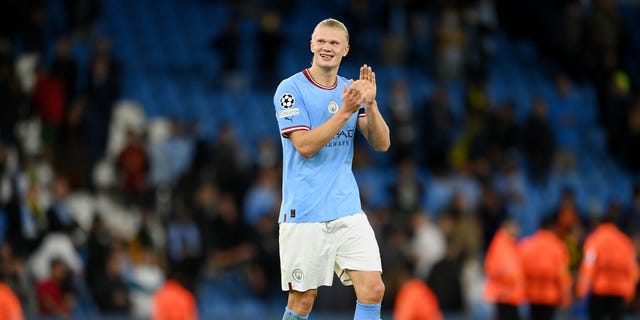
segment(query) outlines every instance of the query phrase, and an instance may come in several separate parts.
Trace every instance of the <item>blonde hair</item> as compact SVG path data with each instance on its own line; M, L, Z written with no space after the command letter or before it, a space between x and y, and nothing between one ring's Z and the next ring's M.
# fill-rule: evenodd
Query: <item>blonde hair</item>
M319 22L314 29L314 34L316 30L316 29L322 26L327 27L335 28L343 30L345 33L347 41L348 44L350 39L348 30L346 26L340 21L336 19L332 18L328 18ZM313 37L313 32L312 35Z

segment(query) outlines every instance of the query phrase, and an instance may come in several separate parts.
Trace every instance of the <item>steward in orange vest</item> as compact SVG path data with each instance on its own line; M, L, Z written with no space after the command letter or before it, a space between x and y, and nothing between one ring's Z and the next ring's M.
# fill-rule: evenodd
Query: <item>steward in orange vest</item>
M576 290L578 298L583 298L590 292L589 309L590 319L610 319L622 319L624 315L625 303L630 301L634 297L639 273L636 252L631 239L617 228L610 217L605 217L594 231L586 238L583 249L583 258L579 272L579 276Z
M543 218L539 231L534 234L522 240L519 245L519 253L525 277L526 297L530 305L530 319L541 320L549 320L553 319L556 307L560 305L568 307L571 301L571 285L572 281L569 266L569 256L565 245L552 230L555 223L553 215Z
M484 291L484 296L487 301L495 303L496 307L496 320L519 320L518 306L525 300L525 279L523 269L518 255L516 238L519 230L516 220L508 219L503 222L501 227L495 235L491 242L486 254L484 268L487 279Z

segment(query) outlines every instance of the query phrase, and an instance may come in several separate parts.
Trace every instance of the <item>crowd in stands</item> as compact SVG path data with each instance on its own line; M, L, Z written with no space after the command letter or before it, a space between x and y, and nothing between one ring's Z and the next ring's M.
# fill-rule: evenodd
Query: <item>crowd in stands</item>
M567 247L571 272L575 277L582 258L582 243L601 217L608 216L640 247L640 5L629 1L535 1L526 3L494 0L448 1L351 1L328 1L320 8L349 26L352 42L348 63L415 70L436 85L428 95L416 100L420 84L400 76L379 79L379 96L393 138L389 156L371 153L358 136L354 164L364 208L379 239L387 291L382 308L390 313L401 285L414 280L428 285L443 314L488 315L483 293L483 258L495 234L509 217L528 226L522 234L531 234L545 215L554 217L552 229ZM145 106L121 94L127 62L121 60L109 34L95 31L110 1L3 1L0 5L0 234L0 281L8 285L19 299L25 315L84 317L95 314L149 317L154 294L171 277L194 294L201 316L224 314L242 305L247 313L284 308L285 294L280 291L277 215L280 203L281 154L277 129L250 146L242 143L244 132L230 123L218 126L212 138L201 135L203 123L169 115L147 118ZM300 38L303 49L309 35L286 29L307 2L281 1L250 2L189 0L197 5L213 3L235 14L222 32L208 40L208 46L220 59L215 88L243 94L254 91L271 94L286 68L303 69L305 65L281 66L284 45ZM572 183L552 191L553 206L535 206L534 216L522 210L532 200L531 189L544 189L554 178L580 175L581 161L595 154L584 152L584 141L593 127L603 130L607 146L599 157L612 158L632 183L595 208L578 197ZM545 94L531 93L525 115L516 101L495 102L490 89L500 54L499 36L506 31L510 39L528 39L540 52L534 68L543 69L550 90ZM237 21L257 22L259 82L242 67L242 41ZM352 310L352 292L338 286L317 301L316 310ZM586 86L595 88L595 110L587 109L580 89ZM567 313L584 315L582 300L574 300ZM640 313L640 298L633 299L628 312ZM449 91L451 82L461 84L462 91ZM462 101L463 110L454 108L455 100ZM90 53L77 54L79 44ZM303 62L308 51L298 50ZM52 7L64 12L53 16Z

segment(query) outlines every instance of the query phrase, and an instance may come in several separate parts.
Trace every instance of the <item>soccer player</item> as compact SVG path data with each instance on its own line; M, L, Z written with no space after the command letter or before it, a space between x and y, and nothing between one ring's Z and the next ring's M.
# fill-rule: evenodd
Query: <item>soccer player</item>
M359 80L351 81L338 75L339 64L349 51L349 34L343 23L334 19L325 19L318 24L311 35L310 50L313 54L311 66L282 81L275 92L274 103L283 149L283 196L279 218L281 274L282 289L289 292L288 301L283 320L306 319L311 311L319 286L331 286L334 271L344 285L353 285L357 299L354 319L379 319L384 288L379 249L374 233L361 207L358 188L352 170L353 146L356 127L375 150L385 152L390 147L389 129L377 107L375 74L368 65L361 66Z

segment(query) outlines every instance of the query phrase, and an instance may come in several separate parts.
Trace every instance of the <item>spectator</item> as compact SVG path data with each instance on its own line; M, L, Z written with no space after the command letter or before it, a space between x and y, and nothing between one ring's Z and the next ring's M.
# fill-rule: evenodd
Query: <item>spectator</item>
M640 173L640 96L635 101L629 112L627 119L627 126L629 143L627 147L628 152L627 159L627 167L632 173L636 174Z
M484 253L487 250L491 241L500 227L509 215L506 207L503 202L501 197L497 194L494 188L490 185L484 185L482 192L482 197L479 205L478 214L482 229L483 247L482 246Z
M263 217L271 217L278 215L280 203L280 195L279 195L281 184L278 170L274 168L267 168L260 171L253 186L250 187L245 197L244 204L244 220L250 225L255 227Z
M185 174L192 163L195 150L195 139L193 130L187 125L181 123L176 119L170 120L170 133L167 138L150 145L149 149L150 159L150 182L155 186L172 186L176 185L180 178Z
M258 64L261 77L260 84L264 89L270 92L277 86L277 82L280 77L280 67L281 49L286 47L286 39L282 33L281 28L280 15L278 11L268 10L260 16L260 28L257 34L257 38L260 48L260 52Z
M464 302L462 283L462 272L464 264L464 255L462 251L462 245L454 241L449 241L446 246L446 252L443 258L434 265L426 281L428 285L432 290L436 296L442 311L446 313L462 313L467 307ZM442 224L449 217L442 217L440 223Z
M73 315L73 309L75 305L75 298L73 290L70 286L70 277L68 269L64 261L54 257L50 262L50 275L47 279L40 281L37 285L37 292L39 303L39 311L41 316L50 316L68 318Z
M100 213L96 212L93 216L93 220L89 232L87 242L87 255L85 279L90 288L94 288L97 284L99 280L105 273L105 267L107 263L107 259L110 254L111 248L111 243L113 239L110 231L107 227Z
M222 86L233 91L238 91L243 85L240 83L245 80L243 75L241 74L239 58L237 54L239 51L241 44L241 36L238 24L238 17L231 17L228 21L221 34L214 37L211 41L211 46L220 56L222 77L219 78L223 80L221 84L215 83L216 86Z
M74 101L76 95L77 73L77 63L71 55L71 48L72 44L70 38L63 36L56 40L55 54L51 68L51 74L61 81L63 85L66 99L66 103L65 108L68 109L70 104Z
M556 211L557 217L557 222L556 231L561 240L564 242L570 255L570 267L572 271L576 271L581 258L580 254L579 245L580 238L577 233L581 233L582 226L580 210L577 206L577 201L574 192L571 188L566 188L562 191L560 203Z
M447 91L443 86L439 86L425 104L424 108L423 123L423 134L421 140L426 153L426 164L430 169L441 170L447 168L447 155L452 145L453 132L456 128L456 120L454 116Z
M185 208L177 210L174 218L169 222L167 234L167 246L169 262L172 268L177 268L185 272L184 279L186 288L194 288L195 284L195 280L199 275L200 264L204 255L202 244L202 236L190 213Z
M108 38L104 37L95 41L93 56L91 60L88 77L87 96L88 101L85 116L85 125L86 125L90 159L92 164L101 159L106 148L109 126L111 122L113 108L115 103L120 96L120 64L113 56L111 52L111 43Z
M42 240L43 232L43 228L38 221L36 213L29 204L27 191L20 187L19 178L14 176L12 183L13 187L10 199L6 206L7 224L7 228L6 239L13 250L15 255L25 260L35 250Z
M139 318L149 318L152 313L152 301L154 293L159 290L165 281L165 276L160 264L160 259L154 251L149 249L143 249L140 258L133 266L129 280L131 288L130 293L132 316Z
M86 113L87 103L86 97L80 97L71 104L60 129L58 143L54 146L53 163L56 172L68 179L69 187L72 190L80 190L85 188L90 185L90 175L89 148L87 144L86 129L83 119Z
M554 138L559 152L560 163L567 163L571 166L565 169L574 170L575 154L579 151L581 141L580 136L584 131L585 126L593 123L594 110L589 110L579 96L570 78L565 74L558 74L555 79L555 91L549 98L549 120L554 134Z
M409 158L404 158L398 165L396 182L390 188L392 207L394 214L394 222L403 230L408 230L412 214L421 208L422 200L422 196L424 193L424 187L419 178L418 169L413 160Z
M417 131L416 116L412 100L408 83L406 81L398 79L391 84L389 98L389 106L391 117L390 127L394 129L391 132L391 138L394 143L394 147L392 150L392 155L395 163L399 163L403 159L413 157L418 137Z
M542 185L546 183L549 173L554 153L554 149L555 141L552 130L547 118L547 106L545 101L541 98L536 98L533 102L533 109L523 128L523 147L528 166L530 169L529 177L535 182Z
M446 240L444 235L438 226L431 222L430 217L426 212L417 211L412 217L411 226L412 236L409 243L410 249L410 255L414 264L413 274L418 278L423 279L428 278L434 265L444 258L446 251Z
M107 259L107 263L105 267L105 272L99 279L95 285L94 298L100 312L109 315L120 315L122 316L129 315L131 310L131 302L129 294L129 290L125 281L123 274L121 258L118 253L112 253Z
M56 76L46 72L42 63L39 63L36 68L36 82L31 92L30 102L38 112L40 118L43 123L42 139L46 146L50 146L56 142L58 131L63 121L68 97L66 96L64 84L62 80Z
M79 226L72 214L66 202L69 192L69 185L65 176L57 176L52 183L53 202L52 204L45 214L47 214L48 232L62 232L70 234L71 233L79 228Z
M229 124L226 124L221 126L217 134L211 153L211 161L216 183L221 189L230 191L235 200L242 199L242 195L246 186L246 177L248 168L248 164L245 152L236 133L235 128Z
M121 172L122 180L122 192L129 197L130 200L135 200L139 201L141 196L147 191L148 183L149 158L144 146L144 139L143 135L132 130L127 131L127 140L126 145L118 156L117 161L118 166Z
M436 40L437 52L435 62L436 72L440 80L458 79L463 75L465 62L465 47L464 49L465 35L463 32L458 11L452 7L445 7L436 28Z
M20 85L15 75L16 71L11 57L4 54L0 54L0 104L6 107L0 108L0 141L7 144L14 144L16 141L15 127L26 106L24 96L20 91Z

